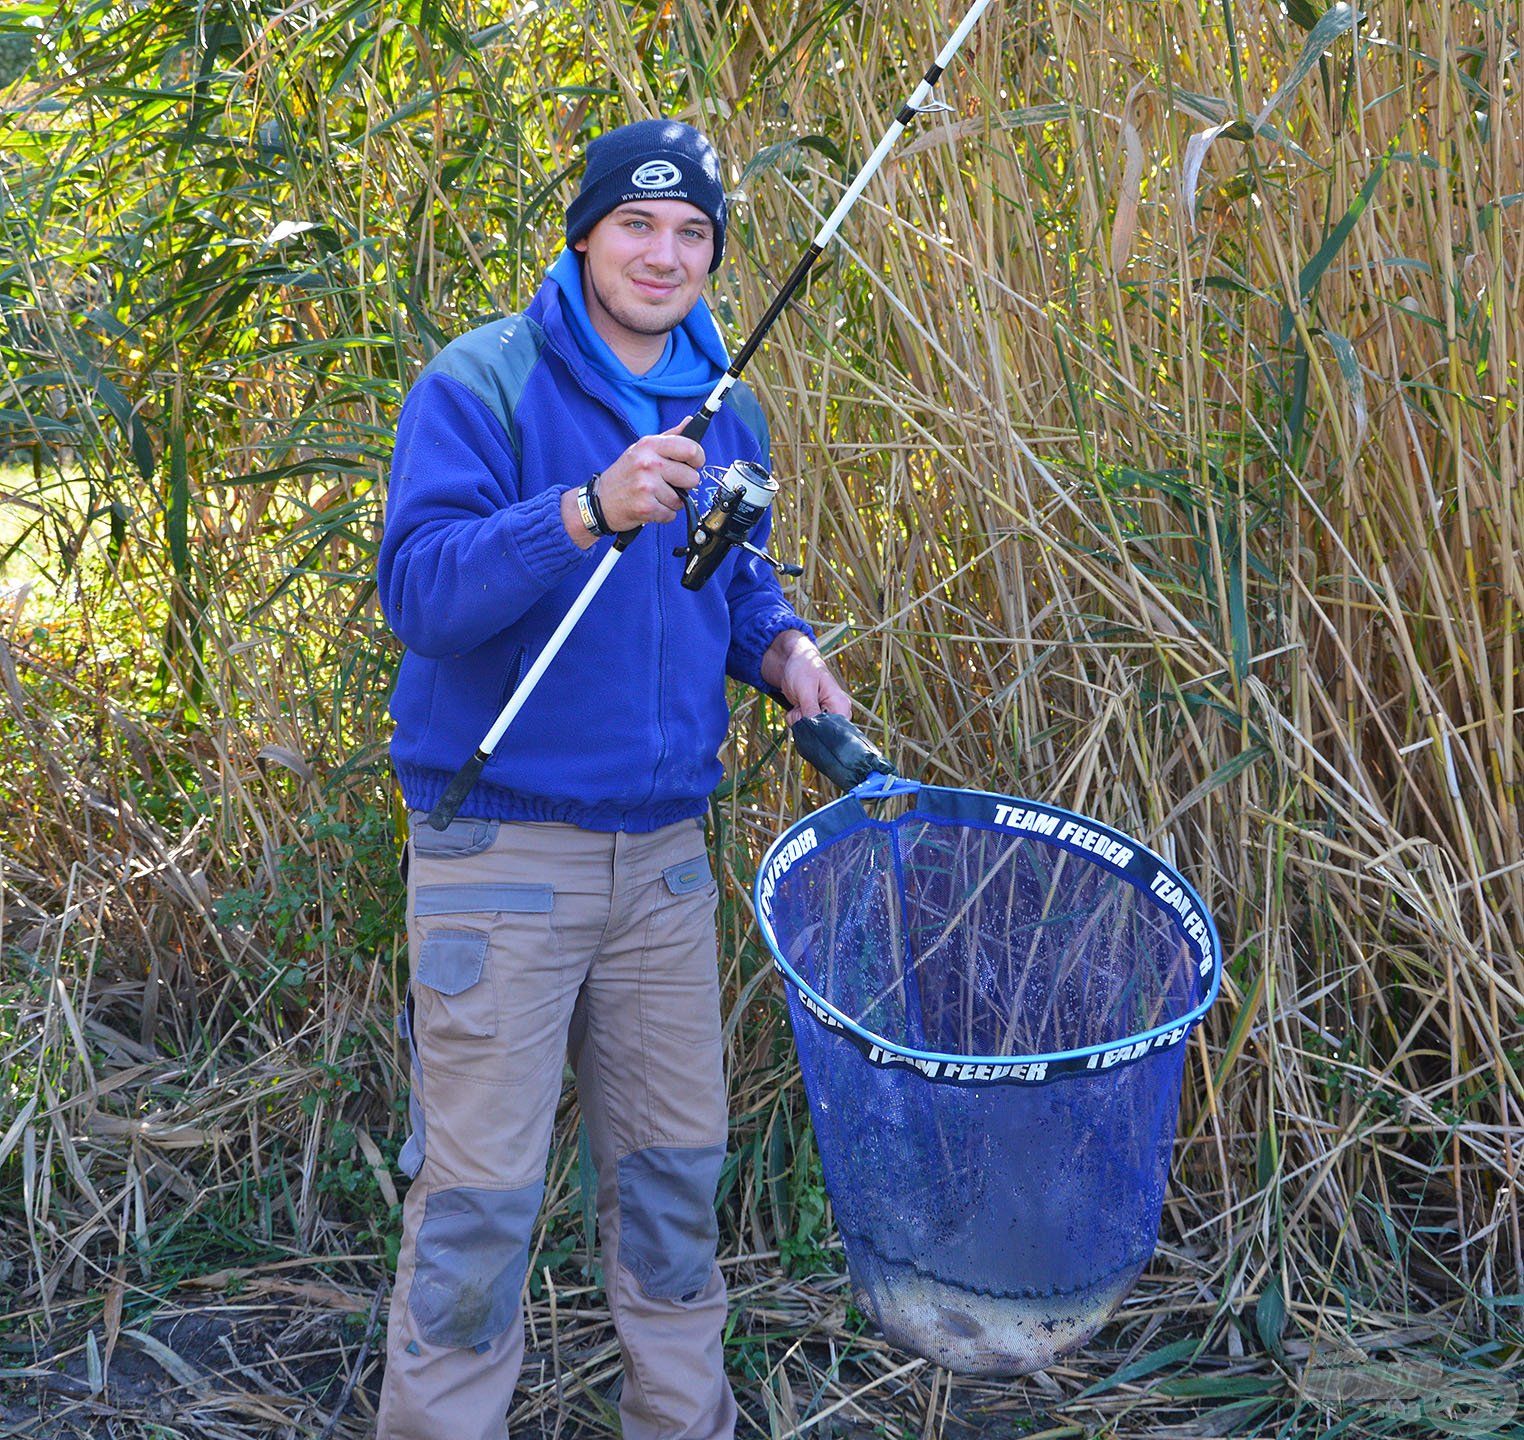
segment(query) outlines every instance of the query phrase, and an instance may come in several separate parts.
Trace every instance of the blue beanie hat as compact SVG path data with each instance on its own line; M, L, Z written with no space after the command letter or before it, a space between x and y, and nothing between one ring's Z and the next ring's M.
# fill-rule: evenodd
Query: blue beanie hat
M642 200L683 200L701 210L714 225L714 251L710 271L717 269L723 256L727 218L727 208L717 153L701 132L682 122L666 119L651 119L627 124L599 136L588 144L586 165L579 190L565 212L566 236L568 246L585 237L598 221L621 204Z

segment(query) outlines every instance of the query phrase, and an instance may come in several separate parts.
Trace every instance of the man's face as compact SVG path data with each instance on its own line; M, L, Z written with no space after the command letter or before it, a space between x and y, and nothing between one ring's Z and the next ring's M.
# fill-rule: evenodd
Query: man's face
M591 317L598 320L600 311L618 327L639 336L665 335L686 317L704 290L713 254L713 226L702 211L682 200L632 200L605 215L574 248L584 255L584 293Z

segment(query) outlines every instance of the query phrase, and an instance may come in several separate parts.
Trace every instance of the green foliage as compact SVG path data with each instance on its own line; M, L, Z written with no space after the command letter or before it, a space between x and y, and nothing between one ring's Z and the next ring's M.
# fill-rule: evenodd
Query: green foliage
M217 923L262 942L267 953L270 976L279 986L298 990L308 983L310 967L321 960L363 972L389 958L402 917L402 889L396 875L397 853L389 813L378 804L344 808L331 803L300 818L300 835L277 848L259 884L227 889L213 902Z
M829 1209L820 1159L811 1128L805 1123L788 1172L786 1209L787 1231L779 1236L780 1257L787 1274L801 1276L839 1273L842 1267L840 1247L830 1245Z

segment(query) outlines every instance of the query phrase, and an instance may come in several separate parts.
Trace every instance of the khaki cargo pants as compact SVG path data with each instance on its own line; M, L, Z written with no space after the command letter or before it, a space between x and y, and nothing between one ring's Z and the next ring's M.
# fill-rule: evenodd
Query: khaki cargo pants
M685 821L649 834L605 834L563 825L458 820L441 833L415 814L410 821L408 917L412 978L409 1012L398 1023L412 1045L411 1133L400 1162L415 1178L405 1202L402 1245L391 1305L378 1440L501 1440L524 1353L521 1299L565 1061L569 1055L598 1176L597 1197L606 1292L625 1363L620 1409L625 1440L730 1440L737 1414L721 1356L727 1293L716 1263L715 1191L725 1149L726 1119L714 922L716 897L700 821Z

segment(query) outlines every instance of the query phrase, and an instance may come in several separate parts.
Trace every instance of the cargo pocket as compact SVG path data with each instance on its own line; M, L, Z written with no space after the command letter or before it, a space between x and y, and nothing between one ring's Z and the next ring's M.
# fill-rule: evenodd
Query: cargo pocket
M688 1145L720 1140L726 1132L721 1014L715 928L717 890L705 854L664 868L650 890L651 915L643 937L638 1002L648 1099L646 1132L639 1138Z
M513 1077L516 1049L503 1043L513 1039L512 1003L522 999L522 972L556 947L551 922L555 892L549 884L460 882L416 884L412 907L417 953L412 973L415 1041L428 1069L486 1083L500 1083ZM449 863L429 866L431 875L449 868Z
M442 832L433 828L424 812L413 812L409 818L409 831L412 848L418 855L463 858L482 853L491 847L499 831L499 821L456 817Z
M414 985L431 992L427 1027L432 1038L464 1040L493 1037L497 1032L497 1016L491 976L483 977L490 936L470 929L441 929L425 932L413 977Z

